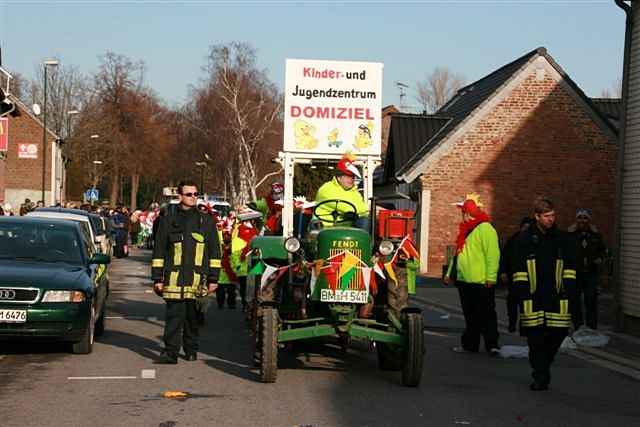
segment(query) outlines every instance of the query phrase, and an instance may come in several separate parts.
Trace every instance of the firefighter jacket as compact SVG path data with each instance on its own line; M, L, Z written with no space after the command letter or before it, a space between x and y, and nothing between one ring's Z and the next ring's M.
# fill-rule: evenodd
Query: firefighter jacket
M595 261L599 259L601 263L605 256L606 248L601 235L595 227L591 226L586 230L578 230L575 224L568 228L570 239L575 248L576 254L576 271L583 273L597 273L599 264Z
M571 315L569 311L568 296L570 289L575 286L576 275L575 264L575 257L566 234L554 228L543 233L537 225L533 225L526 231L520 234L515 243L514 254L512 259L513 283L513 291L521 303L521 328L531 328L545 326L549 327L568 328L571 322Z
M488 222L483 222L475 227L466 238L464 246L462 250L457 256L455 264L451 262L446 273L446 277L451 277L453 268L456 268L455 276L457 281L466 283L483 285L496 283L500 260L500 252L497 233L494 227Z
M356 209L356 214L360 217L367 217L369 209L356 185L348 190L344 189L334 176L332 180L325 183L318 189L315 200L317 205L326 200L343 200L354 205ZM339 214L344 214L352 211L352 208L346 204L339 204L328 203L320 208L317 213L321 215L330 215L335 208ZM323 221L325 226L332 224L329 222Z
M164 216L158 217L159 222L154 244L152 260L152 278L155 283L161 281L164 285L162 298L174 300L193 299L201 294L202 288L208 283L217 283L221 265L220 254L220 247L215 225L211 216L200 213L197 209L183 209L179 207Z

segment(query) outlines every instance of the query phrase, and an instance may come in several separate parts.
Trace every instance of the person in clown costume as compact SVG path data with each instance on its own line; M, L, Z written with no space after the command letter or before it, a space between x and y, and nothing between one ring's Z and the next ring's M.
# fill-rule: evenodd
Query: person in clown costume
M275 203L282 200L284 196L284 185L279 182L274 182L271 186L270 194L266 198L262 198L248 204L249 208L262 212L265 231L265 234L272 235L276 235L281 234L281 222L282 204Z
M224 308L225 301L229 309L236 309L236 286L238 279L233 267L231 258L232 246L232 231L228 229L225 229L220 232L221 237L221 254L222 252L221 267L218 282L219 287L216 293L218 308L220 309Z
M258 228L256 224L256 215L252 215L252 211L246 214L241 212L238 216L239 222L232 233L231 254L231 262L238 280L241 302L243 311L247 310L247 301L246 296L249 261L248 256L251 250L250 243L252 239L258 235Z
M368 229L368 220L369 208L358 189L356 182L356 178L361 178L361 175L354 163L355 158L347 153L338 163L335 170L335 176L329 181L325 183L318 189L315 200L317 206L325 200L343 200L351 203L356 209L356 216L354 225L360 228ZM346 219L344 215L352 212L352 208L348 204L332 203L327 203L317 209L316 212L325 227L335 225L327 220L335 209L339 217L337 225L343 225L341 219Z

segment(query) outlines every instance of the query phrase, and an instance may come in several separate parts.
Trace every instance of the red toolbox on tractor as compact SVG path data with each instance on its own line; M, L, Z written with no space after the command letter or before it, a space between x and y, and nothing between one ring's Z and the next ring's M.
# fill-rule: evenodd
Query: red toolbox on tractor
M401 240L407 235L412 236L415 225L415 212L411 210L383 210L378 213L377 232L379 238L391 240Z

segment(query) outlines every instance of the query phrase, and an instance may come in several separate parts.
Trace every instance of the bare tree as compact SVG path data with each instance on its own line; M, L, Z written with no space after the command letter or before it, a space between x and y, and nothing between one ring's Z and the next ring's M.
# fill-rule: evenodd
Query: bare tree
M129 159L130 150L126 147L133 142L129 133L135 118L127 112L134 105L138 95L143 89L144 63L140 61L135 61L125 56L110 52L101 56L98 72L94 75L94 91L99 96L100 110L102 117L101 126L103 130L104 139L108 140L109 153L107 153L107 164L110 170L111 183L110 196L112 203L119 200L121 180L126 171L128 163L123 160Z
M429 113L434 113L439 109L465 84L465 80L463 76L452 72L446 67L442 66L438 66L430 74L426 76L425 80L416 82L417 93L416 98L423 110Z
M218 125L218 129L209 133L208 137L226 148L217 155L218 160L222 160L224 175L224 191L229 193L233 205L241 205L256 197L256 189L263 175L274 170L269 161L274 156L281 141L282 97L275 86L268 78L265 71L258 70L255 63L257 54L249 44L235 42L227 45L216 45L211 47L206 68L207 78L198 92L199 97L196 102L203 116L210 115Z
M61 137L68 138L72 132L71 128L74 124L67 114L71 110L78 110L86 100L88 95L88 82L85 76L75 66L62 64L57 67L47 69L47 126ZM28 88L22 88L23 95L28 97L27 102L43 105L44 101L44 71L42 67L38 66L35 73L36 77L30 84Z

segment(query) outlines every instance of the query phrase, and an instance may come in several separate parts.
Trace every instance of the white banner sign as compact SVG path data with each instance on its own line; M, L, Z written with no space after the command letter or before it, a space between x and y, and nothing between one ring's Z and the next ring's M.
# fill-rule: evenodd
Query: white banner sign
M376 63L287 59L286 66L284 136L284 151L323 154L339 154L350 152L357 156L362 155L381 155L382 63Z

